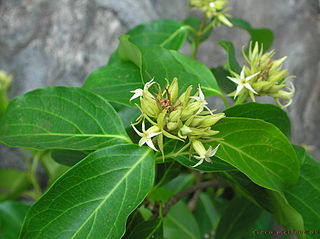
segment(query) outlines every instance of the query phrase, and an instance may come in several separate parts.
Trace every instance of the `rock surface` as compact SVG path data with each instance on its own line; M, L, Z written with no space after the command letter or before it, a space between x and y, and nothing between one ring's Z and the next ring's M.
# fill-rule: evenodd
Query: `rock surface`
M18 0L0 1L0 69L10 72L14 77L15 81L10 92L11 97L18 95L39 87L59 85L80 86L90 72L106 63L108 58L117 46L117 37L129 28L140 23L153 19L162 18L170 18L183 19L194 13L189 10L186 0L97 0L93 1L87 0L57 0L53 1L39 0ZM251 22L254 27L265 27L273 30L276 38L273 46L277 51L278 56L288 55L286 66L290 69L290 74L296 75L295 83L297 91L293 105L288 110L292 120L293 128L293 139L295 143L314 146L313 154L320 159L320 143L319 138L320 132L317 127L320 122L320 76L320 2L316 0L240 0L230 0L233 16L243 18ZM213 35L200 49L200 60L208 65L213 66L225 61L225 53L213 42L217 40L232 40L240 50L249 38L247 34L241 30L222 27L215 31ZM0 168L11 167L19 168L23 165L19 151L10 149L2 146L0 150Z

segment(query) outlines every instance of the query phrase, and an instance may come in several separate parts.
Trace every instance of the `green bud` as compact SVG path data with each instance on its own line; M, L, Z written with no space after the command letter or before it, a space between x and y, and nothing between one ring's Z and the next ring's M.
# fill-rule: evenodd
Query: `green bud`
M220 114L216 114L207 116L206 117L202 122L201 120L200 127L210 127L216 123L221 119L225 117L225 114L223 113L218 113Z
M192 86L189 86L185 92L180 96L174 105L175 107L181 105L183 107L184 107L188 104L190 95L192 90Z
M181 108L179 108L173 111L169 114L169 121L175 121L175 122L179 120L181 115L181 110L182 112Z
M207 152L207 151L204 146L201 142L202 141L196 140L195 139L192 143L192 146L195 151L196 151L199 156L205 156Z
M185 125L182 127L181 126L179 133L180 131L181 135L185 136L191 134L192 132L191 128Z
M159 114L160 110L156 101L154 98L146 97L141 97L141 100L140 98L142 112L144 113L150 117L157 118L158 114Z
M168 86L168 91L170 95L170 100L172 104L175 102L178 96L179 87L178 84L178 80L175 76L172 81L169 87Z
M162 112L158 115L157 120L158 125L162 128L163 128L166 123L166 118L165 120L167 111L165 108L163 111L162 109Z
M189 104L188 104L184 110L182 111L181 116L181 120L185 121L186 120L190 118L192 116L199 110L202 105L202 103L200 102L193 102Z
M176 130L178 127L178 123L176 122L169 122L167 125L168 130L171 131Z

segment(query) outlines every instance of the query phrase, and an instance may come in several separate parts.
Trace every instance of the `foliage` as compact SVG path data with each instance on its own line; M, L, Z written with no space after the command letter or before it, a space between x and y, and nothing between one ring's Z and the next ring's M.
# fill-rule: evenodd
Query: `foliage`
M111 56L108 63L90 74L82 87L49 87L28 92L9 101L6 94L12 77L0 71L0 142L6 146L19 147L23 150L26 167L25 171L6 169L0 170L0 238L126 238L130 239L153 238L179 239L222 238L232 239L241 238L270 237L261 234L272 232L274 221L301 238L312 238L313 233L319 233L320 209L320 163L301 147L290 143L291 127L289 117L283 109L291 103L294 90L288 82L290 77L283 68L284 58L273 60L274 51L267 52L273 41L273 33L267 29L256 29L243 19L236 19L228 15L227 0L192 0L189 6L203 12L203 19L189 18L185 21L169 20L156 20L139 25L119 37L119 46ZM251 40L243 51L245 66L239 65L233 43L221 40L217 43L227 52L226 64L210 68L197 60L198 49L210 36L213 30L222 25L241 28L249 33ZM221 98L226 106L223 112L213 114L205 98L214 95ZM48 176L47 186L39 182L36 173L39 163L46 169ZM260 96L272 96L279 106L253 102ZM180 49L185 44L191 44L190 56L184 55ZM31 201L32 205L21 203L25 199Z

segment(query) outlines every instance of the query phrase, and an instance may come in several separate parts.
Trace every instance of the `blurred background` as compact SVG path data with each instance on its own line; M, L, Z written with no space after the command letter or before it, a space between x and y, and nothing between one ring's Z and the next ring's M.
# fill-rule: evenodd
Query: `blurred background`
M9 95L13 97L39 87L58 85L81 86L90 72L107 63L108 58L118 45L118 37L132 27L140 23L154 19L163 18L172 18L182 20L196 13L188 8L188 0L57 0L53 1L43 0L0 0L0 70L4 70L13 75L14 81ZM296 93L293 104L287 109L292 121L293 143L307 145L313 148L312 154L320 160L320 128L320 65L320 0L230 0L231 16L243 18L248 21L256 28L270 28L275 34L275 40L272 48L277 50L276 57L289 56L284 67L289 68L289 74L297 76L294 82L296 88ZM226 40L234 42L238 53L241 54L241 47L249 41L249 35L244 31L223 26L214 31L213 36L201 46L199 53L199 60L211 67L226 62L226 55L222 48L215 43L216 40ZM0 145L0 168L20 168L24 164L19 151Z

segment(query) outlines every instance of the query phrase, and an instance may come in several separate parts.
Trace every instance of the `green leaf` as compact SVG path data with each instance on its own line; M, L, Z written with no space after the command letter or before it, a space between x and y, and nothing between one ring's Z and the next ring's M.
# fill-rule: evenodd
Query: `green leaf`
M137 66L132 63L128 62L120 62L105 66L102 67L90 74L83 87L84 88L97 94L103 97L107 100L111 102L116 102L127 105L130 105L129 99L130 99L133 93L129 92L138 88L143 88L143 82L140 76L140 70Z
M160 20L156 20L139 25L128 31L126 34L130 36L130 41L139 47L146 46L155 45L162 46L165 48L170 49L179 50L185 40L187 31L183 23L175 20L169 19L162 19Z
M245 30L248 32L251 37L251 40L253 43L258 42L263 45L264 51L268 50L271 46L273 42L274 36L273 32L269 29L263 28L252 28L251 24L243 19L239 18L232 18L231 21L234 26Z
M268 191L268 193L272 202L273 208L272 212L275 219L282 225L286 227L292 228L296 230L303 231L304 229L304 222L302 217L296 209L292 207L287 200L287 199L283 193L281 192ZM302 234L300 238L305 238Z
M227 78L227 76L230 76L230 74L228 70L221 66L219 66L215 68L211 68L211 70L215 77L217 81L220 88L227 94L228 94L236 90L236 86L232 81Z
M42 156L41 158L41 162L44 167L46 170L48 177L48 181L47 185L51 185L53 183L63 174L69 169L69 166L58 164L51 156L49 151L48 153Z
M238 62L236 58L236 55L234 47L232 42L224 41L219 41L219 45L223 47L227 53L228 57L228 59L227 66L228 70L232 70L233 72L240 73L240 72L242 68Z
M234 106L226 109L224 112L227 117L240 117L247 118L260 119L270 123L274 125L280 129L286 136L290 137L291 133L291 127L290 120L286 112L274 105L270 104L264 104L252 102L247 102L249 103L239 104Z
M249 231L246 237L244 238L253 239L257 239L255 238L259 237L259 239L268 239L270 238L270 234L264 234L264 232L273 230L273 224L272 215L269 213L265 211L262 212L262 213Z
M51 152L51 156L53 160L60 164L68 166L72 166L79 162L87 156L90 152L91 151L84 151L66 150L55 150Z
M130 141L127 135L119 117L110 104L103 98L90 92L80 88L68 87L49 87L30 92L16 98L9 105L5 114L0 123L0 140L7 145L15 147L23 147L35 149L59 149L82 150L95 150L106 146Z
M21 228L24 217L26 213L30 206L24 203L23 203L11 201L7 201L3 202L0 202L0 238L5 239L17 239L19 235L19 232Z
M199 239L203 237L201 237L199 227L194 217L191 213L186 205L181 201L180 202L173 206L170 210L168 214L164 219L164 237L168 239L179 239L183 238L194 239Z
M157 168L156 173L157 171L156 178L156 182L155 187L158 187L169 182L176 177L181 173L181 169L180 165L175 162L171 162L167 163L157 164Z
M159 47L147 47L141 49L142 55L142 71L145 81L150 81L153 77L162 87L167 85L166 78L170 81L176 76L179 80L179 91L180 93L186 90L189 85L194 85L194 92L200 83L202 89L207 96L222 94L215 79L212 73L205 65L186 56L174 50L170 50Z
M118 54L121 60L124 61L130 61L140 68L141 70L142 64L142 56L139 48L129 40L130 36L128 35L121 35L119 39L120 40L120 44L118 50Z
M253 203L265 209L271 213L278 223L286 227L295 229L303 231L304 227L303 220L300 214L290 205L285 197L282 192L277 192L268 190L257 185L250 181L248 177L239 172L223 172L219 174L224 178L242 195L249 199ZM302 235L301 238L305 238Z
M298 183L286 189L284 193L288 201L302 216L304 220L305 229L310 231L315 230L320 230L319 221L320 223L320 173L320 163L307 154L304 162L301 168L301 174ZM309 236L312 237L312 235Z
M276 191L282 191L286 186L291 185L297 182L299 175L299 162L297 159L296 154L287 137L282 134L280 130L273 125L264 121L255 119L235 118L224 118L214 125L214 129L221 132L216 136L224 140L218 140L211 143L214 148L220 143L220 147L216 154L217 157L225 161L239 170L249 177L252 181L261 186Z
M257 207L245 198L234 198L230 203L228 207L222 216L217 227L215 239L228 239L230 238L235 239L242 238L242 236L246 234L249 229L254 223L261 213L261 209Z
M71 169L61 177L57 181L41 199L34 204L28 213L21 234L21 238L57 238L61 239L66 238L120 238L124 233L126 220L132 211L140 204L152 187L154 179L154 160L149 149L139 147L135 145L115 145L97 151L91 154Z
M30 181L28 180L28 176L26 172L12 169L0 169L0 198L1 202L3 200L14 199L20 196L21 193L25 191L30 184Z
M216 209L214 204L210 197L209 198L208 194L202 192L200 195L198 203L196 208L194 214L199 226L201 233L201 235L208 235L213 234L214 231L218 223L220 216Z
M160 237L162 237L162 220L158 219L154 220L148 221L143 221L135 226L132 231L127 231L127 232L123 238L126 239L156 239Z

